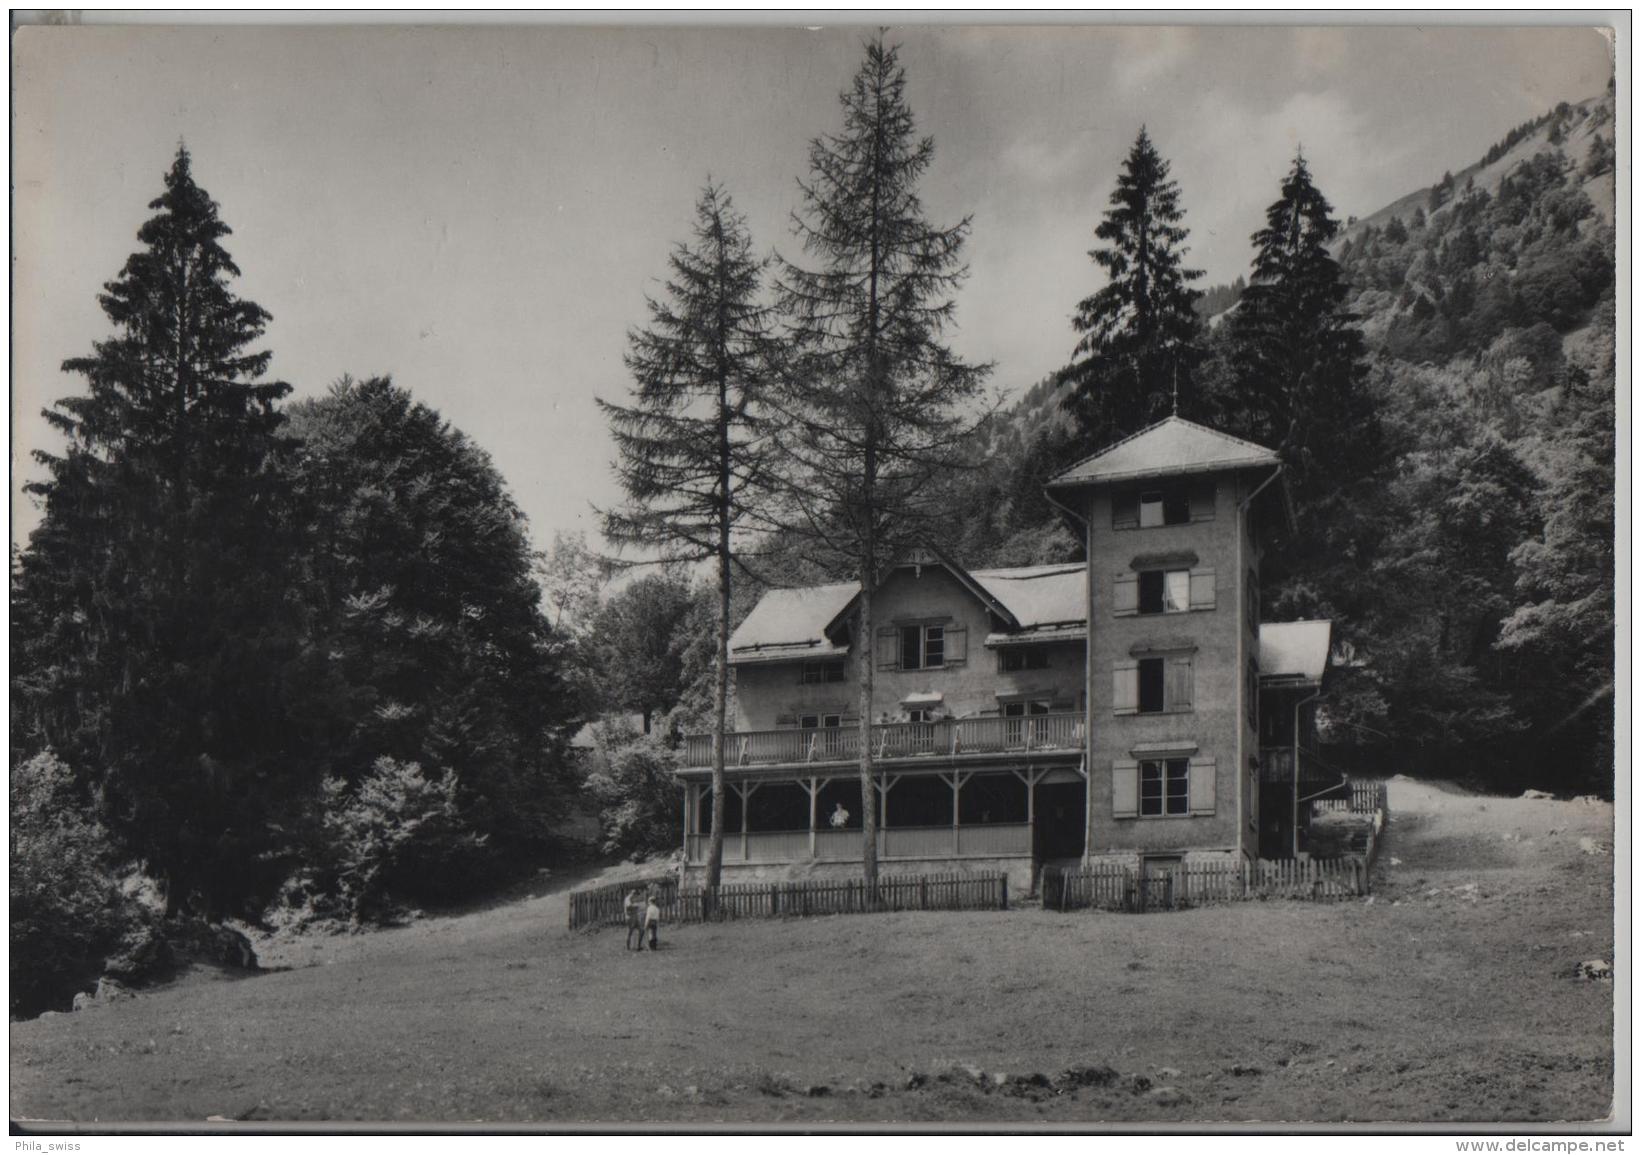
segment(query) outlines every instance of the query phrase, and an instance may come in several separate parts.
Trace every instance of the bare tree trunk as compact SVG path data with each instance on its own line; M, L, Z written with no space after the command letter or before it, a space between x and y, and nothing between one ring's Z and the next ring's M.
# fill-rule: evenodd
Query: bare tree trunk
M875 902L878 875L876 795L871 741L872 735L873 682L875 663L874 647L875 639L872 611L874 560L869 546L867 562L862 567L861 589L858 613L860 652L859 760L862 803L863 871L869 902Z
M712 823L705 882L709 892L720 885L723 851L723 832L729 667L729 623L731 608L731 584L728 516L725 508L719 524L717 634L712 765ZM723 424L720 435L724 453L721 459L720 479L724 505L727 506L728 484L728 428Z

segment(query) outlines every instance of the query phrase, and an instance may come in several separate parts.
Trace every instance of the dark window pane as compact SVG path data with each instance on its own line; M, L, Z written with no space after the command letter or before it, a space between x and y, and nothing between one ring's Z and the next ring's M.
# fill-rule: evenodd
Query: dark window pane
M1163 795L1162 764L1154 761L1141 762L1140 812L1145 815L1159 815L1163 813Z
M1188 812L1188 761L1184 759L1170 759L1167 763L1167 814L1183 814Z
M1187 523L1190 519L1190 504L1188 494L1184 489L1176 489L1165 493L1163 505L1163 523L1169 525Z
M1143 614L1155 614L1164 612L1164 571L1141 571L1138 580L1139 602L1139 612Z
M901 646L901 669L921 669L921 652L922 632L920 626L902 627L900 632Z
M1163 658L1145 658L1138 661L1138 712L1143 713L1162 712L1165 708L1165 663Z

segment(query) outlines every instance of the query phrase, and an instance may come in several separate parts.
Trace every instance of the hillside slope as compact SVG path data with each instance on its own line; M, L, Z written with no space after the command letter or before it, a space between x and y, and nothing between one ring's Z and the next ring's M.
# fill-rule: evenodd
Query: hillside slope
M563 892L379 935L319 940L303 968L236 982L195 979L126 1002L12 1025L11 1107L13 1118L69 1120L454 1120L554 1124L619 1120L813 1125L831 1120L946 1123L1266 1120L1566 1120L1604 1117L1612 1097L1612 984L1574 977L1579 962L1612 958L1612 806L1474 796L1397 778L1389 786L1393 818L1371 903L1246 903L1145 916L1085 913L902 914L667 928L661 953L625 954L618 934L567 934Z

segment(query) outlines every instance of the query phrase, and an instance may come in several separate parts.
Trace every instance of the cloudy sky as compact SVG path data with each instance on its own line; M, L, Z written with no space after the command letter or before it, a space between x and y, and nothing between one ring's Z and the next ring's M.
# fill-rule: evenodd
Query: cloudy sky
M641 321L672 244L687 237L695 195L708 174L728 185L761 248L798 256L788 222L810 138L839 126L837 96L860 63L862 28L20 29L13 44L14 297L12 378L14 486L37 473L26 452L47 438L39 407L82 387L57 367L108 332L95 294L121 267L179 140L193 151L195 177L220 203L245 295L272 311L273 373L311 395L342 374L389 373L492 452L544 547L555 530L595 529L590 505L616 501L608 441L592 397L622 398L625 330ZM1340 216L1365 214L1470 162L1519 121L1603 90L1611 70L1608 41L1593 29L1426 28L896 28L913 109L937 150L922 193L936 222L972 214L971 275L960 296L956 345L968 357L996 362L995 386L1012 394L1064 363L1074 343L1069 314L1101 282L1086 252L1121 161L1142 123L1174 167L1191 231L1191 259L1217 284L1246 271L1251 234L1298 145ZM14 487L13 540L24 539L39 515Z

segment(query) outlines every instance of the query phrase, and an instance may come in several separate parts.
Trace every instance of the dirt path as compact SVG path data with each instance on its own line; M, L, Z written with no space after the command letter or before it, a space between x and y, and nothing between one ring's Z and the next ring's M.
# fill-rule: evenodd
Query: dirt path
M1042 913L904 914L669 928L660 954L626 954L618 934L571 935L564 930L566 879L547 879L539 893L499 907L374 935L315 939L298 969L240 981L194 980L95 1010L12 1025L12 1115L75 1120L477 1120L555 1125L606 1120L817 1124L829 1121L1057 1122L1593 1119L1605 1115L1611 1096L1612 985L1573 978L1578 961L1612 957L1611 806L1483 798L1399 780L1391 785L1393 820L1373 903L1248 903L1152 916Z

